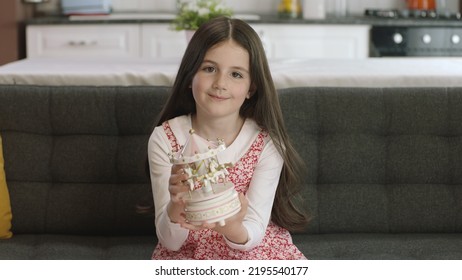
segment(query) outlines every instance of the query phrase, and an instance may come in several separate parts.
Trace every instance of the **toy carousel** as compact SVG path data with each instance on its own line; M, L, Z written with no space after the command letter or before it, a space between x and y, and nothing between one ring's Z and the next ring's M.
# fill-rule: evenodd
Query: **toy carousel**
M224 141L220 139L213 141L207 140L195 134L193 128L189 132L189 138L179 152L169 154L171 163L184 165L184 170L190 176L186 182L189 186L189 193L184 199L186 204L185 209L186 218L192 225L200 225L206 222L211 223L218 222L221 226L225 225L225 220L240 211L241 207L237 192L234 188L234 184L227 179L228 172L227 168L233 166L230 163L220 164L217 157L218 153L226 149Z

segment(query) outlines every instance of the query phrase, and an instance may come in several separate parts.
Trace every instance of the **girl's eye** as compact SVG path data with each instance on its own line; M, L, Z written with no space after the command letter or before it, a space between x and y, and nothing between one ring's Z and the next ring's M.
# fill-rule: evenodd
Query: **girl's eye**
M238 72L233 72L232 75L234 78L243 78L242 74Z
M215 68L211 66L207 66L202 69L206 72L214 72L215 70Z

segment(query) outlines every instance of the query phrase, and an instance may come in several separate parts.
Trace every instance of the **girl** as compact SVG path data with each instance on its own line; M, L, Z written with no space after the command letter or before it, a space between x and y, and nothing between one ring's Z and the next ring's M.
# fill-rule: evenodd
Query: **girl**
M153 253L152 259L306 259L292 242L289 230L302 230L307 222L307 217L295 207L291 200L299 183L298 175L302 164L287 136L279 103L261 41L253 29L241 20L222 17L211 20L200 27L193 36L186 50L173 86L172 92L149 140L148 154L155 209L155 223L159 243ZM189 178L181 166L171 164L168 156L170 152L179 150L188 137L191 128L201 137L207 139L224 139L227 149L218 154L220 162L231 162L235 164L228 170L230 179L240 194L241 210L222 225L205 223L200 226L189 224L184 215L184 204L181 198L190 189L184 182Z

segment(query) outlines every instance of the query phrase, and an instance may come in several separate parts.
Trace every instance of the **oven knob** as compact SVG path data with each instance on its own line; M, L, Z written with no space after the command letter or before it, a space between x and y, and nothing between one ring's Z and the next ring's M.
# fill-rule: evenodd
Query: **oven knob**
M424 44L428 44L431 43L431 36L428 34L426 34L422 36L422 40Z
M459 44L461 39L459 35L455 34L454 33L451 37L451 42L454 44Z
M403 37L400 33L396 33L393 35L393 39L394 43L399 44L401 44L403 41Z

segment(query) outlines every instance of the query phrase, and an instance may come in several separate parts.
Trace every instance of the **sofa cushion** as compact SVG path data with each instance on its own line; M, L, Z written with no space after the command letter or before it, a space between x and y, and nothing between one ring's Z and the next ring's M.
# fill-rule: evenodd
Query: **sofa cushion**
M164 87L60 87L3 85L0 94L0 129L9 154L5 154L5 166L8 176L11 201L15 218L12 225L15 233L124 235L137 234L155 235L153 217L145 217L136 213L136 206L140 201L152 198L149 176L145 171L147 142L157 116L164 104L170 88Z
M3 156L2 139L0 135L0 239L6 239L12 237L11 227L11 223L12 215L11 210L9 193L7 188L5 172L4 171L4 160Z
M313 218L306 232L323 234L332 233L462 233L462 207L459 202L462 198L462 103L462 88L309 88L305 87L279 90L279 97L289 133L308 168L304 176L305 184L302 190L305 206Z
M403 260L462 260L462 234L419 234L415 233L407 234L367 233L338 233L336 234L298 234L293 236L293 241L301 251L305 253L306 257L313 260Z
M100 236L88 235L84 236L74 235L38 234L18 234L7 241L0 242L0 260L31 260L35 259L44 260L56 260L60 259L73 260L94 260L101 259L124 260L146 260L150 259L157 242L155 235L107 236Z

